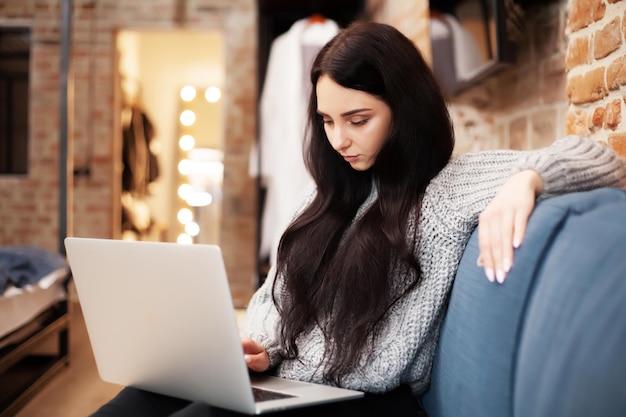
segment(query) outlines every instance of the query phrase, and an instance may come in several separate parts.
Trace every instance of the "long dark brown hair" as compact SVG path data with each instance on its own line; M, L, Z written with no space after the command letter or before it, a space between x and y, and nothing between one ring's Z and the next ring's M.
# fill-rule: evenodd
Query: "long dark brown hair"
M310 205L287 228L279 244L277 272L284 277L284 293L278 294L278 285L273 288L274 301L281 315L281 337L288 358L296 359L298 354L297 340L317 325L322 330L326 343L324 377L330 383L340 384L343 377L357 368L380 332L387 311L420 281L419 260L415 257L414 239L407 239L407 225L410 215L418 219L420 199L429 183L449 161L454 145L453 131L444 98L427 64L413 43L393 27L372 22L351 24L323 47L315 59L311 73L312 90L308 110L308 122L305 146L305 163L317 186L317 193ZM317 112L316 83L321 75L326 75L343 87L367 92L384 101L393 112L390 132L372 167L366 171L356 171L331 147L324 131L322 118ZM406 282L397 283L390 273L393 266L399 264L408 272ZM376 201L356 220L357 212L375 188L379 191Z

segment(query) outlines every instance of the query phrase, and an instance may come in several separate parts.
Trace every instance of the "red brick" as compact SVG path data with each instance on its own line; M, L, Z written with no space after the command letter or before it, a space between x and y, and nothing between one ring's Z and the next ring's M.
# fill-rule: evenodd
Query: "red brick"
M612 130L616 130L621 121L621 100L613 100L612 102L608 103L606 107L605 126Z
M598 21L603 18L606 12L606 4L601 0L571 0L570 3L571 7L568 20L567 28L570 32L574 32L589 25L594 22Z
M572 40L569 44L567 49L566 62L566 70L568 71L574 67L579 65L588 64L591 62L590 49L590 40L586 37L580 37Z
M603 128L604 124L605 114L606 112L604 107L597 107L594 111L591 120L591 124L590 129L595 130Z
M608 92L604 82L605 71L605 67L598 67L582 75L575 76L569 79L566 92L569 101L574 104L579 104L591 102L599 100L607 96Z
M624 55L619 57L608 66L607 70L606 79L607 85L609 90L615 90L619 89L622 85L626 85L626 55Z
M618 132L620 133L615 133L610 135L608 139L608 144L610 148L611 148L624 159L626 160L626 133L622 132Z
M585 111L578 109L570 107L567 113L566 118L566 127L565 132L568 136L570 134L586 136L589 135L590 131L587 124L587 115Z
M622 43L622 32L620 22L620 18L616 17L601 29L595 32L594 39L594 59L600 59L606 57L612 52L618 49Z

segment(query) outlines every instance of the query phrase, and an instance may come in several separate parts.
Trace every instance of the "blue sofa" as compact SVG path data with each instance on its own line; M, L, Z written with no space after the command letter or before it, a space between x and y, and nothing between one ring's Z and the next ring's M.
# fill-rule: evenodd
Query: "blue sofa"
M429 417L557 417L626 416L626 190L605 188L547 199L539 204L530 219L524 244L516 252L514 266L503 285L490 284L476 263L478 255L477 234L473 234L464 253L454 285L433 366L431 386L422 399Z

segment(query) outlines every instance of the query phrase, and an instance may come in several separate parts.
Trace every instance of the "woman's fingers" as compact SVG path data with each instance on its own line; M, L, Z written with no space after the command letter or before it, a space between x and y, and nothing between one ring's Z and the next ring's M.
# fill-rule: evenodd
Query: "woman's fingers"
M502 219L499 233L495 236L494 249L495 274L497 282L503 283L507 274L511 268L513 260L513 247L514 221L515 213L511 210L507 210L502 213Z
M494 268L493 253L491 249L492 245L492 238L493 234L491 230L494 227L491 220L488 212L482 212L479 218L479 223L478 234L480 254L479 258L481 265L484 269L487 279L491 282L495 282L495 273Z
M262 345L247 337L242 337L241 340L244 353L244 359L249 369L258 372L265 372L269 367L269 357L266 350Z
M534 207L536 196L543 191L543 182L540 176L534 171L526 170L513 175L503 186L493 199L479 216L478 234L479 240L480 255L477 264L484 267L485 273L489 281L503 283L513 265L514 249L519 247L523 242L529 217Z
M524 239L527 222L533 207L523 204L512 207L506 207L486 210L479 216L479 240L480 256L476 263L484 268L486 276L490 282L504 282L514 263L514 249L520 246Z
M512 267L514 259L514 243L517 239L521 242L524 236L525 224L525 216L517 211L506 210L500 213L494 214L487 213L481 216L479 224L479 239L480 255L477 264L485 269L485 274L490 282L494 282L503 283Z
M527 225L532 209L532 207L529 211L525 212L517 211L515 218L515 228L513 238L513 247L516 249L520 247L523 242L525 235Z

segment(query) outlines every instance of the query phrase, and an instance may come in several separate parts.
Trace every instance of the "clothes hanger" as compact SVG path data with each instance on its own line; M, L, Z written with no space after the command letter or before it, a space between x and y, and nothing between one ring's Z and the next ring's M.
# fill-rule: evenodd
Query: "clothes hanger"
M325 23L326 19L322 14L318 13L313 13L308 19L308 23L310 24L321 23Z

